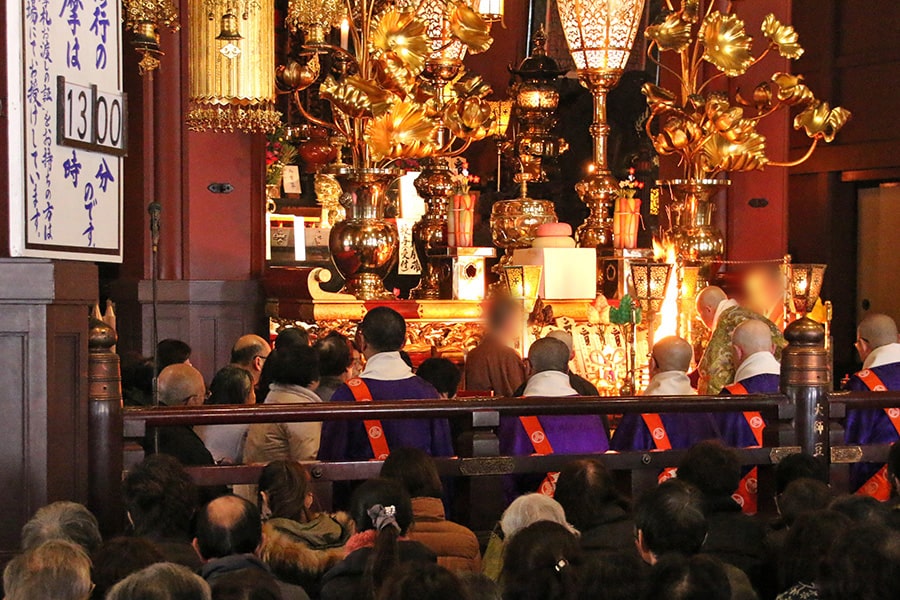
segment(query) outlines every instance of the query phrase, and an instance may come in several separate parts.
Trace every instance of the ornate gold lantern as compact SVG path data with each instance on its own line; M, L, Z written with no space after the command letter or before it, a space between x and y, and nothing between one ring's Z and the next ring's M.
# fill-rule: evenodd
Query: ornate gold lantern
M581 247L612 246L612 221L609 214L611 204L618 192L618 184L610 172L607 161L607 140L609 129L606 118L606 99L608 91L617 84L627 63L644 8L644 0L558 0L557 5L564 33L582 85L590 90L593 98L593 121L590 130L593 140L593 161L588 176L575 187L580 197L591 210L589 217L577 230L576 237Z
M280 122L281 114L274 110L274 0L188 0L190 25L189 55L190 73L189 85L190 105L186 120L190 129L196 131L212 130L216 131L269 132L274 130Z
M502 21L504 16L504 0L478 0L477 11L485 20L491 22Z
M648 347L652 349L656 317L662 307L673 268L672 264L661 262L635 261L630 264L632 291L642 310L647 314L648 338Z
M159 43L159 27L166 27L176 32L180 28L178 11L171 0L124 0L123 5L125 13L125 26L133 32L131 43L135 50L142 55L139 65L141 75L158 68L160 64L159 58L163 55Z
M790 287L791 312L803 316L812 311L819 299L827 265L823 264L798 264L788 264L789 281Z

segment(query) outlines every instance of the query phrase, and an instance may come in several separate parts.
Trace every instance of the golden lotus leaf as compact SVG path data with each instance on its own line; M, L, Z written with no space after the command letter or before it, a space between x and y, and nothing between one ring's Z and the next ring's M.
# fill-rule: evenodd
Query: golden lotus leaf
M784 25L771 13L765 17L761 27L764 36L771 42L776 45L781 56L790 59L798 59L803 54L804 50L798 42L799 37L793 26L788 25Z
M401 12L394 9L384 11L372 26L372 32L370 38L370 52L378 57L383 53L391 53L405 65L413 76L417 76L424 68L426 59L430 52L429 41L427 37L424 24L415 18L415 14L411 12Z
M713 135L705 142L701 150L703 170L709 174L713 174L723 171L748 171L762 169L768 162L766 155L766 138L755 131L740 142L733 142L720 135Z
M467 98L471 97L484 98L492 93L492 89L488 83L484 81L480 75L471 75L460 79L453 84L453 89L457 98Z
M771 79L778 87L777 96L778 100L790 106L803 105L809 104L815 101L814 93L804 84L802 75L794 75L786 73L775 73Z
M697 124L690 120L679 117L674 117L667 120L660 133L652 139L654 146L659 153L667 155L682 151L688 148L703 136L703 132Z
M642 93L646 96L648 104L652 112L657 112L668 109L674 108L676 104L676 98L674 94L668 90L650 83L645 83L642 87Z
M407 65L393 52L386 52L377 60L373 61L373 72L375 80L383 87L401 97L405 97L411 93L415 85L415 76Z
M471 53L476 54L488 50L493 43L493 39L490 35L490 28L487 22L474 10L462 2L456 2L452 10L450 18L450 27L451 33L465 45Z
M831 142L838 131L844 126L851 116L851 112L841 107L830 108L827 102L822 101L812 104L794 118L794 128L798 130L802 128L810 138L822 139L827 142Z
M742 105L748 107L754 107L758 112L762 112L771 108L773 95L769 82L762 82L754 88L752 96L748 99L743 96L739 89L736 94L736 101Z
M387 112L371 120L366 129L366 141L376 160L403 158L423 158L435 152L431 140L435 125L426 115L422 107L410 102L401 101L393 104Z
M482 139L488 135L492 125L494 115L491 106L487 101L474 97L459 100L447 106L443 115L445 124L453 135L462 139L470 139L474 141Z
M669 14L661 24L646 27L645 36L657 44L661 51L666 51L683 52L689 45L692 38L692 28L690 23L684 19L681 12Z
M730 77L735 77L744 73L754 60L750 50L752 39L745 31L744 22L733 14L724 15L718 11L714 11L704 20L701 31L704 50L703 58Z
M319 93L320 97L331 102L332 106L341 112L353 118L368 117L381 115L389 109L394 97L390 92L378 86L376 82L356 76L350 76L343 79L338 83L330 74L321 85Z
M721 113L730 109L731 107L730 101L726 95L720 92L715 92L708 95L704 103L704 111L707 119L711 120Z

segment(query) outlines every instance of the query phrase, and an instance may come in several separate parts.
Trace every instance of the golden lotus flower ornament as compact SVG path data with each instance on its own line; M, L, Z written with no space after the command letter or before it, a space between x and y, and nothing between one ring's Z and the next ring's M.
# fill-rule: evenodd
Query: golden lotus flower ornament
M462 2L456 1L450 17L450 28L453 35L461 41L473 54L484 52L489 49L493 42L489 25L480 14Z
M373 23L373 31L370 40L370 52L376 57L393 55L407 68L411 76L415 77L421 73L424 68L426 59L430 52L429 41L425 34L425 26L420 21L416 20L414 14L409 12L401 12L392 9L385 12Z
M319 91L320 97L329 101L340 111L354 118L377 116L385 112L390 108L392 97L390 92L380 87L373 81L367 80L357 76L349 76L339 82L329 75L321 85Z
M445 125L449 128L452 134L462 139L476 141L484 138L490 133L494 117L492 107L488 102L476 97L471 97L453 102L445 109L443 117Z
M431 140L434 124L426 115L423 108L413 103L402 101L393 104L387 112L371 120L366 129L366 138L375 160L402 158L422 158L430 155L433 151Z
M755 54L744 21L731 11L736 4L728 3L727 11L716 10L720 3L700 0L683 0L677 8L674 1L666 0L671 11L660 22L647 27L645 34L649 41L648 57L656 62L653 50L678 53L681 58L678 93L650 84L642 87L651 113L644 126L658 154L678 155L687 179L699 179L727 171L745 171L761 169L767 165L794 166L808 160L819 141L830 142L851 116L848 110L817 100L800 75L777 72L746 94L740 90L732 97L721 92L708 92L709 82L720 77L735 77L743 74L771 51L791 60L799 58L803 53L797 32L770 13L761 21L760 30L767 44ZM793 127L804 132L813 140L806 153L799 159L788 163L770 162L766 156L765 138L757 132L758 122L781 108L797 110ZM705 78L704 62L714 65L719 72Z

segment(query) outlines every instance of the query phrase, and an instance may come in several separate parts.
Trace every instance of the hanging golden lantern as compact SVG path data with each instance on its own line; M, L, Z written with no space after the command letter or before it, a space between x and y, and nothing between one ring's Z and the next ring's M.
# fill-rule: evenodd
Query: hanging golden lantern
M250 133L274 131L281 120L281 114L274 110L274 80L271 75L274 71L274 0L189 0L188 5L190 27L189 54L189 109L186 120L188 127L195 131L245 132Z
M123 0L124 21L126 29L130 30L133 35L131 43L134 48L142 57L139 66L141 76L159 67L163 53L160 47L159 27L165 27L176 33L180 28L178 11L171 0Z

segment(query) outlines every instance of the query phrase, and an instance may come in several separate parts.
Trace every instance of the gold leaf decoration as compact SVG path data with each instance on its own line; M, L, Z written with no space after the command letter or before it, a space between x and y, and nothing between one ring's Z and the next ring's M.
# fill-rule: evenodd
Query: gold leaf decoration
M417 20L413 12L402 12L392 9L381 14L373 26L373 30L370 40L370 52L377 58L389 53L396 57L409 69L411 76L417 76L424 68L426 59L430 52L429 41L425 33L425 26L421 21Z
M452 85L457 98L467 98L471 97L484 98L492 93L492 89L488 83L484 81L480 75L472 75L462 78Z
M786 73L775 73L771 79L778 87L777 96L778 100L790 106L805 105L815 101L814 93L803 83L803 76Z
M430 139L435 125L425 114L422 108L412 103L401 101L393 104L389 111L371 120L366 129L366 140L376 160L400 158L422 158L428 156L435 151Z
M745 31L744 22L733 14L724 15L718 11L714 11L704 21L702 27L702 40L704 48L703 58L731 78L743 74L753 62L753 57L750 50L752 39Z
M452 10L450 20L450 28L453 35L457 38L474 54L483 52L489 49L493 42L487 22L474 10L462 2L456 2Z
M404 98L410 94L415 84L415 77L407 66L394 52L383 53L379 61L373 61L373 68L375 80L386 89Z
M691 41L692 35L691 25L688 21L684 19L681 12L669 14L661 24L647 27L645 33L646 37L656 43L661 51L670 51L681 52L687 48Z
M684 20L689 23L694 23L698 21L699 18L700 0L683 0L681 12Z
M790 59L798 59L803 54L804 50L798 42L799 37L793 26L787 25L783 25L774 15L770 13L765 18L762 24L761 29L765 37L771 42L776 45L781 56Z
M851 116L851 112L841 107L830 108L827 102L817 101L796 116L794 120L794 128L798 130L802 128L810 138L818 138L830 143L838 131L844 126Z
M695 123L687 119L680 117L674 117L667 120L660 133L652 139L655 148L659 153L667 155L682 151L688 148L698 140L703 137L703 133L700 127Z
M656 85L649 83L645 83L642 87L642 92L647 98L648 104L652 112L658 112L662 110L673 108L676 103L675 95L670 91Z
M490 132L493 119L493 112L488 102L476 97L471 97L455 101L446 107L443 115L445 124L452 134L462 139L469 139L476 141L485 138Z
M393 94L379 87L376 82L364 79L357 76L349 76L338 82L330 75L322 83L319 91L320 97L331 102L336 109L353 118L377 116L388 110L393 99Z
M743 106L754 108L761 113L771 108L772 104L773 96L770 84L767 82L762 82L755 87L751 98L745 98L739 88L736 94L736 101Z
M732 141L721 135L712 135L704 144L701 150L703 170L710 175L723 171L742 171L761 170L768 162L766 155L766 142L765 137L755 131L738 141Z

